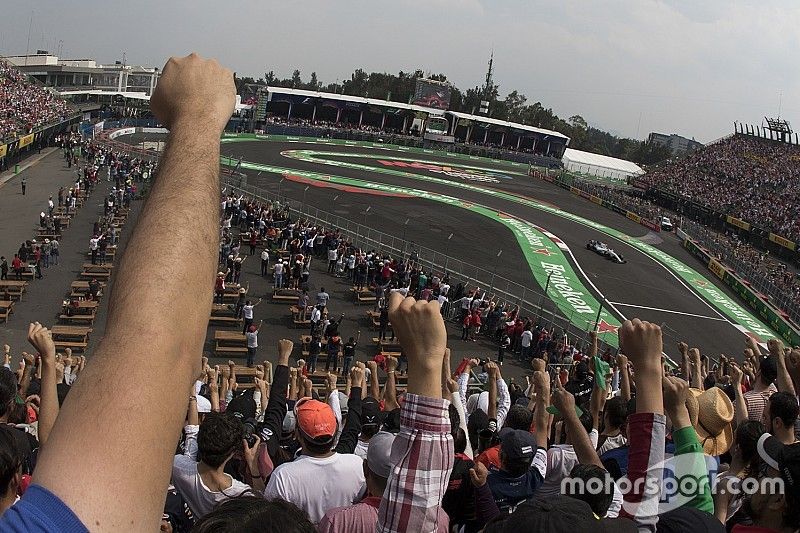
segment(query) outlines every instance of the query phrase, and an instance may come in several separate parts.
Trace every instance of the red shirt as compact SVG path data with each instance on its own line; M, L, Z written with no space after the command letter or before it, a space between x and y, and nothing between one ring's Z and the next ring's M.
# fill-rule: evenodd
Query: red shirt
M468 315L470 314L466 315L464 319L463 324L465 327L469 327L471 325L472 319L472 315Z
M19 257L15 257L12 261L12 268L16 270L18 270L22 268L22 263Z

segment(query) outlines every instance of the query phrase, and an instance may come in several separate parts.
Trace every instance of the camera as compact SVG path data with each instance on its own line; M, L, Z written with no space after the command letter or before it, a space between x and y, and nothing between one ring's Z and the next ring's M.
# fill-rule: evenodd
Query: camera
M261 442L267 442L272 437L273 432L262 423L257 422L254 418L249 418L243 422L243 437L244 439L250 447L254 446L257 438L261 438Z

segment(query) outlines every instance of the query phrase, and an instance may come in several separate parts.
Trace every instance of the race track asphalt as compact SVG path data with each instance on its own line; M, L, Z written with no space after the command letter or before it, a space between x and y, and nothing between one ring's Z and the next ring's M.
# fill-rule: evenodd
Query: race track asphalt
M645 240L705 275L724 293L734 296L681 246L675 235L651 233L644 227L547 182L508 173L525 170L485 160L468 162L429 154L414 154L359 147L350 147L298 142L267 142L254 141L223 144L223 154L236 159L407 187L454 196L508 213L546 228L568 244L579 264L599 290L628 318L636 317L661 324L665 333L665 351L676 360L678 341L684 340L715 359L720 353L739 356L744 346L744 335L658 263L633 247L612 239L596 230L551 214L475 192L404 177L297 160L281 155L283 151L302 150L364 154L364 157L320 156L331 160L379 166L375 159L397 157L447 163L451 166L470 165L494 169L509 177L496 183L475 183L483 187L493 187L534 198ZM306 203L363 224L365 207L372 205L365 221L373 228L400 237L405 231L408 239L428 248L437 249L468 264L493 270L498 250L503 250L497 274L538 290L514 235L499 223L461 209L422 199L383 197L311 186L305 193ZM286 180L279 185L281 175L248 171L248 183L282 194L298 202L302 200L306 185ZM591 239L603 240L626 257L628 264L614 264L587 250L584 245ZM402 168L406 172L460 180L422 169ZM447 237L451 232L452 240L446 245ZM410 218L407 228L402 225Z

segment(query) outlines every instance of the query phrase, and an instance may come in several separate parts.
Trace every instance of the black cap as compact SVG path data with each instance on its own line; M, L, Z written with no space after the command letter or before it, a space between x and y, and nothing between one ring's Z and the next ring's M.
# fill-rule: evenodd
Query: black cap
M589 373L589 369L588 364L584 361L580 361L575 368L575 375L577 379L581 380L586 379Z
M253 397L252 390L248 390L232 399L227 405L226 412L243 420L255 418L256 414L256 405Z
M362 426L366 427L379 426L381 425L385 417L383 411L381 411L378 401L371 397L367 397L362 400Z
M487 527L487 530L501 532L518 533L524 531L534 531L538 533L557 532L569 532L573 533L598 531L601 521L595 518L589 505L584 502L571 497L560 495L555 495L550 497L536 498L523 502L516 509L499 527Z
M537 445L534 436L528 431L522 430L518 430L506 427L499 432L499 437L501 444L501 450L507 459L512 461L523 460L532 460L537 450Z
M691 507L683 506L668 512L662 513L659 517L657 528L657 533L724 533L726 530L722 523L712 515L706 512Z
M790 502L800 503L800 443L786 445L769 433L763 433L756 444L759 455L764 462L772 468L778 471L785 484L785 494Z

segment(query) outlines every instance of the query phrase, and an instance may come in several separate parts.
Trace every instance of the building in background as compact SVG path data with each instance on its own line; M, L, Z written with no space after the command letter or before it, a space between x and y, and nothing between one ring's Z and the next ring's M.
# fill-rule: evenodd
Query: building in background
M39 50L36 54L12 56L5 57L6 60L24 73L53 88L61 93L79 91L100 91L114 93L141 93L150 97L155 87L160 73L158 68L132 65L128 65L118 61L111 65L102 65L91 59L62 59L43 50Z
M689 139L676 134L665 134L653 132L649 134L648 143L653 143L659 146L666 146L672 151L673 155L682 156L692 152L703 147L703 144L693 139Z

